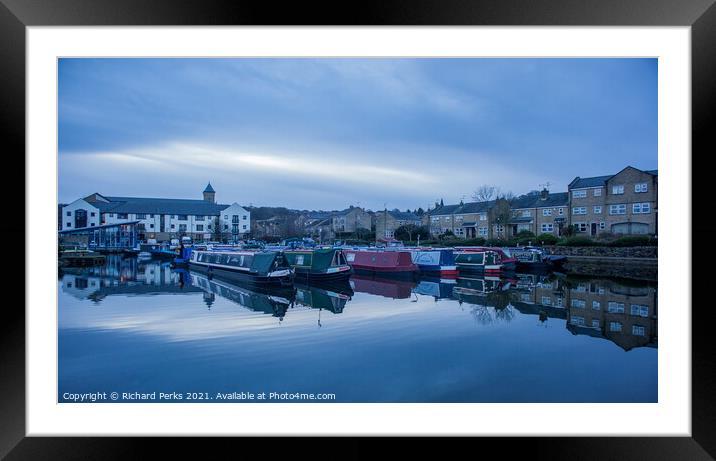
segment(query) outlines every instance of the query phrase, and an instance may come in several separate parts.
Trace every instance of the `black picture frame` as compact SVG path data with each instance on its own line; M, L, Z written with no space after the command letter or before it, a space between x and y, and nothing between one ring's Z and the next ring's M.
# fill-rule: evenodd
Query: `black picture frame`
M27 26L200 25L523 25L691 26L692 66L692 152L715 152L709 117L716 106L716 11L713 0L515 0L391 1L342 4L340 9L328 10L298 2L278 6L268 2L173 1L51 0L0 0L0 114L6 134L2 148L5 171L24 171L25 133L25 30ZM479 441L479 453L504 453L519 449L528 456L576 459L713 459L716 455L716 362L709 339L714 318L711 303L698 303L685 294L684 305L664 307L692 310L692 437L575 437L523 438L512 441L496 438L485 438ZM0 325L0 455L8 459L119 458L138 457L148 448L164 447L166 439L25 437L25 315L8 290ZM232 442L228 439L171 439L170 446L188 453L202 454L208 445L216 452ZM0 229L11 265L24 260L25 229ZM294 454L297 447L316 451L316 440L303 439L280 443L251 440L258 447L270 444L271 455ZM373 451L367 439L334 441L340 455L371 455ZM709 195L703 186L710 181L697 176L693 176L693 210L697 210ZM709 237L708 219L683 224L685 229L690 229L693 243ZM692 287L706 284L707 271L697 271L694 265ZM10 186L6 176L6 194L16 199L21 185ZM424 441L413 439L409 445L424 452ZM683 251L692 251L687 240ZM9 200L20 209L21 201ZM474 451L474 441L467 441ZM699 157L692 154L692 163Z

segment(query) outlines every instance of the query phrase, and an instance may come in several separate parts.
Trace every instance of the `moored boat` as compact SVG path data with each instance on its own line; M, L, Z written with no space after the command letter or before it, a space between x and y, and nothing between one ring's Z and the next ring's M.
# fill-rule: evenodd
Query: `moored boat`
M357 272L394 276L412 277L418 272L418 267L413 263L410 251L397 250L393 251L386 251L367 249L347 249L343 250L348 264Z
M474 247L456 247L454 252L455 262L459 270L464 271L492 272L509 271L516 269L516 260L508 255L502 250L498 248Z
M304 249L288 250L284 251L288 264L294 269L295 277L300 279L317 281L322 280L347 280L352 271L346 260L343 250L335 248L324 248L322 249Z
M194 270L206 273L211 276L215 275L219 276L258 284L281 285L292 285L294 272L288 263L285 256L282 252L259 251L220 251L192 250L188 266Z
M539 248L528 247L503 248L503 250L510 256L516 259L516 265L517 269L535 272L555 270L559 270L566 261L566 257L559 255L549 255Z
M438 275L442 277L457 277L458 271L452 249L438 249L428 248L422 249L419 248L410 250L413 263L418 266L420 272L432 275Z

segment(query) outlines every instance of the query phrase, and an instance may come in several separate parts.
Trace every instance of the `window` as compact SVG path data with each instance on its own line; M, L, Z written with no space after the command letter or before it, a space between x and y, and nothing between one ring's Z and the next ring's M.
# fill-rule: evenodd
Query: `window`
M612 215L622 215L626 214L626 205L624 204L617 204L613 205L610 205L609 214Z
M229 218L229 216L228 215L224 215L224 220L228 220Z
M552 216L552 209L543 209L543 213L542 211L543 216Z
M615 332L621 332L622 330L622 324L619 322L610 322L610 328L609 326L610 331Z
M487 220L487 217L486 213L482 213L478 216L480 216L480 221L484 221Z
M648 317L649 313L649 307L646 305L631 304L631 308L630 311L631 315L636 316L644 317Z
M242 227L243 230L247 230L247 225L244 224Z
M440 218L438 217L433 217L431 218L432 222L439 222Z
M541 225L541 230L543 233L552 232L553 232L554 228L553 224L551 223L546 223Z
M206 216L200 215L196 215L195 218L196 221L204 221L205 217Z
M634 187L634 192L637 193L644 193L648 192L648 187L647 183L636 183Z
M478 235L483 236L487 236L488 234L488 228L486 227L479 227L478 230Z
M235 224L239 222L239 216L237 215L232 215L232 223ZM342 219L341 221L343 221Z
M247 215L242 215L242 220L247 220Z
M587 213L587 208L585 207L573 207L573 215L586 215Z
M170 228L173 229L175 228L175 225L173 224L171 224Z
M178 220L182 221L186 221L188 218L188 216L186 215L178 215Z
M596 214L601 214L602 212L602 206L594 206L593 209L593 213Z
M109 217L114 217L114 215L115 214L111 213L110 212Z
M456 228L455 230L455 234L459 236L460 236L464 235L464 229L462 228Z
M599 320L597 319L593 319L592 322L592 327L594 328L598 328L600 327Z
M66 214L66 216L70 217L72 214L72 212L71 211L67 211Z
M154 218L154 214L150 214L149 217L150 218Z
M128 214L126 213L117 213L117 218L120 219L128 219Z
M542 296L541 301L542 305L547 305L547 306L551 305L551 297L547 296Z
M225 224L224 226L224 230L228 230L228 224Z
M71 222L67 222L66 225L66 227L71 227Z
M95 217L96 213L95 215L95 212L91 212L90 215L91 217Z
M524 210L522 211L521 212L521 216L524 217L531 217L531 212L528 210Z
M573 325L583 326L585 325L585 321L584 317L576 316L572 316L570 320L570 323Z
M624 313L625 311L625 307L624 303L614 302L609 302L608 305L608 312L613 313Z
M592 309L599 310L601 310L601 306L599 301L594 300L592 303Z
M91 223L91 227L94 227L95 225L95 223Z
M154 228L154 224L149 224L150 229L153 229Z
M593 196L595 197L603 195L600 193L602 192L601 188L597 188L593 190Z
M575 198L586 198L587 196L587 191L585 190L576 190L572 192L572 197Z
M604 230L605 228L605 222L600 222L599 224L599 228L600 230Z
M640 325L633 325L632 328L632 335L639 336L645 336L645 327Z
M587 230L587 224L585 223L575 223L573 224L577 232L586 232Z
M624 185L614 185L612 188L612 193L613 195L617 195L624 194Z
M564 208L559 208L558 213L559 215L563 215L564 213Z
M634 203L633 205L632 212L635 214L646 214L650 213L650 203L646 202L648 203Z
M137 214L136 217L136 219L146 219L146 214Z
M204 226L200 224L196 225L196 228L197 232L203 232L203 230Z
M584 308L586 307L586 303L584 300L576 299L572 299L571 303L572 307L577 308Z

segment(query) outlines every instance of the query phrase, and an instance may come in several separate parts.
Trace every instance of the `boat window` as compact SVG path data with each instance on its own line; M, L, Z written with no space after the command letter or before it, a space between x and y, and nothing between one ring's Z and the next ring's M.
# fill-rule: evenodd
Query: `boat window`
M345 265L346 263L345 255L341 252L339 252L339 264L341 265Z
M230 256L228 261L228 265L235 266L240 266L241 264L241 256L239 255L233 255L231 256Z
M296 260L295 264L298 265L303 265L304 263L304 255L300 254L298 255L296 255Z

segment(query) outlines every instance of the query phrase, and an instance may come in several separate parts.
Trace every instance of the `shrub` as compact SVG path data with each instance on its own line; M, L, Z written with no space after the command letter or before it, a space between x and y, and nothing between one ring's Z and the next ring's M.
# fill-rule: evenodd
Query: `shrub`
M572 237L567 237L559 241L556 245L563 246L601 246L602 244L591 239L591 238L584 236L576 236Z
M486 239L482 237L478 237L471 239L467 239L463 241L462 245L469 246L481 246L485 245Z
M543 233L541 234L535 238L535 242L538 244L543 245L555 245L559 240L559 238L549 233Z
M504 247L515 246L516 244L516 240L496 239L487 239L484 244L485 246L492 247Z
M522 238L534 238L535 236L536 235L532 232L527 230L524 230L520 231L514 236L519 239Z
M657 246L657 239L648 235L632 235L630 236L624 236L617 239L613 241L608 243L609 246L618 247L648 246Z

